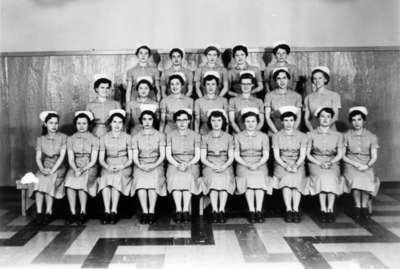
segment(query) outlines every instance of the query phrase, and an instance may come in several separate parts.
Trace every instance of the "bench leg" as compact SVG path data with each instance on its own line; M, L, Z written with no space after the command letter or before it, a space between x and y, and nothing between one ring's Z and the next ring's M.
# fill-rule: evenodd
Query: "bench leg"
M203 216L204 210L204 197L202 197L204 196L200 197L199 204L199 215L202 216Z
M26 189L22 189L21 192L21 214L22 216L26 216L26 210L27 204L26 206L27 198L27 191Z

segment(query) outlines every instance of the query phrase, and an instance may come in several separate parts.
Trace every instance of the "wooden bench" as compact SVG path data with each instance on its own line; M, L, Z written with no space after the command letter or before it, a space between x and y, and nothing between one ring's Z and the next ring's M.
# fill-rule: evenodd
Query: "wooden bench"
M21 191L21 212L22 216L26 216L26 212L28 208L29 199L28 194L28 184L22 184L20 180L17 180L16 183L16 188Z

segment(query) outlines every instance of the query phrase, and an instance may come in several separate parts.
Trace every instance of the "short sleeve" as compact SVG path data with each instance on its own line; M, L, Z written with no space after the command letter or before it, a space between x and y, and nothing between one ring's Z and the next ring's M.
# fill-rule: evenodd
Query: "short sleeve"
M263 151L269 151L270 148L269 143L269 139L267 135L263 133L262 134L262 143Z
M194 104L194 113L196 117L200 117L200 99L197 99Z
M235 99L233 98L229 100L229 104L228 108L229 112L233 111L234 113L236 110L236 108Z
M105 151L106 147L105 146L105 136L103 136L100 138L99 149L101 151Z
M272 137L272 148L277 149L281 148L280 147L279 142L279 136L278 138L279 133L275 133Z
M240 151L240 143L238 135L235 135L234 138L235 151Z
M311 113L309 105L309 95L307 95L304 100L304 104L303 109L305 110L309 110L310 112Z
M300 144L300 148L307 148L308 142L308 140L307 135L306 135L302 133L301 132Z
M228 71L224 68L223 67L221 72L222 74L222 81L225 83L229 82L228 81Z
M257 98L257 108L259 109L259 113L262 114L266 113L265 112L264 109L264 105L262 101L261 100Z
M348 132L344 134L343 137L343 147L347 148L349 146L350 138L349 132Z
M168 133L166 137L166 145L167 147L171 147L172 145L172 135L171 134L173 133Z
M132 149L132 140L130 135L127 135L126 142L127 149L130 150Z
M208 136L204 135L202 136L201 137L201 149L207 149L208 147L207 143L208 141L207 137Z
M311 147L312 149L312 143L313 145L312 140L313 140L311 132L308 132L307 135L307 149L308 151Z
M166 138L164 134L163 133L159 133L159 147L165 147L166 145Z
M235 143L233 137L230 135L228 135L228 150L234 150L235 148Z
M265 107L272 107L272 96L271 92L270 92L266 94L264 99L264 103Z
M379 148L379 146L378 139L376 135L372 134L371 139L371 148L375 149Z
M41 144L41 137L38 137L36 140L36 151L42 151Z
M301 108L303 106L302 103L302 99L300 94L296 94L295 97L295 106Z
M167 108L166 99L162 99L160 105L160 112L163 113L167 113Z
M226 98L222 97L221 101L223 110L226 112L228 112L228 102Z
M137 136L139 135L135 134L137 135L132 136L131 141L132 149L134 150L138 150L138 140Z
M65 134L61 134L61 149L66 149L67 145L67 136Z
M344 139L342 134L340 133L338 133L337 144L337 148L342 148L344 143L343 141Z
M201 138L199 134L195 133L194 140L194 144L195 148L200 148L201 140Z
M73 144L73 140L72 136L71 136L67 138L67 150L72 150L73 149L73 145L71 144Z
M93 137L92 140L92 150L97 151L99 150L99 143L100 145L99 140L97 137Z

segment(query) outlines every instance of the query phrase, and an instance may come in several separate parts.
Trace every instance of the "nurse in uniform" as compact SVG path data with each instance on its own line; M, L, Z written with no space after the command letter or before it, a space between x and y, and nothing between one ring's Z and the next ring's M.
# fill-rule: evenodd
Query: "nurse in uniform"
M171 94L169 95L161 101L160 106L161 114L160 131L166 134L170 133L171 131L176 130L176 125L173 119L173 116L175 112L181 109L188 109L193 111L193 99L187 96L182 93L184 82L184 78L179 74L174 74L169 77L169 83Z
M255 77L256 83L254 89L252 90L252 94L256 94L263 91L263 82L260 69L258 67L248 64L247 60L248 54L248 50L246 46L242 45L238 45L233 48L232 53L235 61L235 65L232 69L228 71L228 79L230 87L228 94L233 97L239 96L241 93L241 89L240 76L243 72L247 72L251 73Z
M377 160L379 144L376 135L365 128L368 112L367 108L363 106L349 108L349 120L353 128L344 134L344 147L345 152L343 157L344 163L344 170L343 175L345 178L349 193L352 192L355 204L355 217L358 218L362 217L367 219L370 218L370 213L368 208L370 199L377 194L380 183L374 172L373 166Z
M273 175L275 189L282 189L282 192L286 209L285 221L297 223L301 221L299 210L299 206L302 194L306 194L307 180L305 174L304 161L306 156L307 142L307 136L295 128L299 108L295 106L283 106L279 108L281 120L284 128L282 129L272 136L272 144L274 156L274 171Z
M319 66L312 69L311 78L315 91L306 96L304 101L304 105L305 115L304 114L305 124L310 132L319 125L319 120L314 116L317 109L321 107L328 107L332 108L334 112L334 116L331 120L331 127L336 129L335 123L338 118L339 109L341 108L341 99L339 94L328 89L326 87L330 79L330 70L325 66Z
M67 148L69 168L65 178L65 186L67 190L67 195L71 213L67 220L67 224L73 224L76 220L80 224L86 223L86 207L88 195L95 197L97 193L97 180L98 168L97 163L99 147L99 139L89 131L91 124L94 119L93 114L89 111L76 111L74 119L74 125L76 128L76 132L67 139ZM79 217L76 213L76 204L77 196L78 194L80 205L80 212Z
M273 80L276 82L278 87L265 95L265 114L266 122L269 128L269 134L271 135L276 133L283 128L283 124L280 118L281 116L279 109L284 106L294 106L299 108L296 113L296 119L294 127L296 130L299 126L301 121L301 114L302 100L301 95L294 91L289 89L288 87L291 77L288 68L284 67L280 67L273 70L272 75Z
M37 138L36 151L36 163L38 167L38 171L36 175L38 182L31 185L29 190L30 196L34 195L36 204L37 216L34 222L39 225L51 223L53 211L53 203L54 199L61 199L65 196L64 189L64 178L66 170L64 163L66 152L66 145L67 137L65 134L58 132L59 122L59 114L55 111L44 111L40 113L39 118L43 123L41 136ZM45 214L42 213L42 208L45 201L46 207Z
M141 111L140 108L141 105L146 104L155 105L157 108L155 115L159 118L159 107L157 102L149 97L150 92L154 89L152 85L153 82L151 77L141 77L136 85L136 90L138 94L137 97L128 102L126 106L127 119L128 129L131 135L134 135L144 128L140 123L139 119Z
M290 53L291 49L286 41L282 40L274 42L273 47L273 54L275 61L268 64L268 65L264 71L265 87L267 93L279 87L273 77L272 73L274 69L283 67L288 69L291 79L289 83L288 88L292 90L296 90L296 85L298 81L298 76L299 72L297 67L293 64L288 63L287 58Z
M227 125L227 115L225 110L221 109L211 109L208 113L208 124L211 131L202 136L201 145L201 159L203 166L202 175L203 173L203 192L205 195L209 194L212 207L212 213L210 221L213 223L226 223L225 208L226 202L229 194L232 195L235 189L235 181L232 164L234 160L234 142L233 137L224 131Z
M184 52L181 48L174 48L170 51L169 56L172 64L170 68L163 70L160 81L161 87L162 98L164 98L169 94L168 90L169 86L168 81L169 83L169 77L173 74L177 73L181 74L184 78L185 82L183 92L186 96L191 97L193 90L193 71L183 66L183 62Z
M145 104L140 107L142 111L139 119L143 127L144 128L132 137L133 159L134 164L133 177L133 182L131 194L132 196L137 192L142 209L142 214L140 220L140 224L152 224L155 220L155 208L158 196L166 196L166 183L163 162L165 158L165 148L166 142L164 134L155 129L157 106Z
M272 182L268 175L268 170L267 163L269 156L269 140L268 136L257 129L260 119L259 111L255 107L251 108L244 108L242 111L242 118L246 129L235 136L235 159L237 163L236 170L236 176L237 194L245 194L250 213L249 216L249 221L252 223L256 222L263 223L264 219L262 211L263 209L263 201L265 192L272 195Z
M207 113L212 109L220 109L224 110L227 115L228 108L228 103L226 98L217 95L217 90L220 80L219 73L214 71L209 71L204 74L203 80L205 91L205 95L196 100L194 104L195 110L195 131L202 135L207 134L210 130L208 127L208 118Z
M157 101L161 101L160 80L160 73L158 69L154 65L150 64L151 49L147 45L143 45L138 47L136 51L136 55L139 61L135 66L127 71L127 78L126 103L127 103L133 98L137 96L137 92L133 91L136 89L136 84L139 80L140 77L151 77L153 82L153 86L155 93L151 92L149 96Z
M241 112L243 108L247 108L249 107L257 109L260 114L258 122L256 129L259 130L263 127L264 123L264 106L263 102L259 99L251 95L252 90L254 86L254 77L249 73L245 73L241 75L240 79L242 92L239 96L229 99L229 120L235 134L237 134L246 129L245 128L244 122L241 116Z
M175 112L174 117L177 127L177 129L167 134L166 157L168 161L168 166L166 175L167 179L167 188L169 193L172 193L176 208L176 213L174 218L177 223L185 222L186 223L190 222L189 205L190 207L192 193L197 195L201 192L200 181L200 169L198 163L200 159L200 135L196 133L189 128L192 117L192 111L188 109L183 109Z
M111 80L105 75L97 75L94 84L94 89L97 94L96 100L87 104L86 109L91 112L94 116L94 124L92 132L95 136L99 138L104 135L108 131L105 124L108 117L109 111L113 109L117 109L121 108L121 104L114 100L108 100L109 91L112 84Z
M202 97L204 94L204 81L203 83L204 74L208 71L214 71L218 72L221 79L220 80L218 95L223 97L228 91L228 75L227 71L224 66L218 63L218 59L221 53L219 48L215 45L210 45L205 49L204 54L206 57L206 63L199 66L195 72L194 81L195 81L196 93L198 97Z
M342 158L343 148L343 138L342 134L330 128L332 120L334 117L334 110L329 107L321 107L315 111L315 116L320 122L317 128L308 133L307 155L310 178L308 191L312 195L319 195L320 209L321 209L320 216L321 222L334 222L335 220L334 210L335 198L343 193L344 184L340 174L339 162Z
M126 118L126 112L120 108L109 112L109 117L107 122L111 127L111 131L100 138L99 162L101 166L101 174L98 180L98 192L102 193L105 212L102 220L102 224L115 224L117 221L117 211L120 195L129 196L131 191L132 181L132 166L132 145L131 136L125 132L123 130Z

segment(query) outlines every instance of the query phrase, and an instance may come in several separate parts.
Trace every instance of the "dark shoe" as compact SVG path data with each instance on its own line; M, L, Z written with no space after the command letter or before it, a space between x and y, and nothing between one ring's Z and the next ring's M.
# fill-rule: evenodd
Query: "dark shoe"
M370 213L369 212L369 208L361 208L361 214L362 218L367 219L365 220L369 220L371 217Z
M80 225L84 225L82 224L86 223L87 219L86 213L80 213L78 221L79 226Z
M256 217L255 212L250 212L249 215L249 222L251 223L255 223L256 221Z
M185 223L189 223L191 220L189 212L183 212L183 220Z
M259 223L263 223L264 221L264 217L262 212L261 211L257 211L255 214L256 221Z
M115 212L111 212L110 217L110 224L116 224L117 222L117 213Z
M103 217L101 221L102 224L105 225L110 223L110 215L109 213L105 213L104 212Z
M74 223L77 219L77 218L76 214L69 214L66 221L66 225L70 225Z
M46 213L44 217L43 225L44 224L49 224L52 220L52 214L48 213Z
M329 223L334 223L335 221L335 216L333 212L328 212L330 213L326 213L328 214L327 221Z
M37 213L34 222L35 225L43 225L44 223L44 214L42 213Z
M212 211L210 218L210 223L218 223L218 222L219 218L218 220L219 215L216 211Z
M222 212L219 212L218 218L218 222L221 223L226 223L227 219L226 218L225 212L221 211Z
M354 215L355 219L359 220L361 217L361 208L357 207L355 207L354 210Z
M148 222L148 214L144 213L142 213L140 219L140 224L147 224Z
M293 220L292 211L286 211L285 217L285 221L288 223L291 223Z
M179 211L175 213L174 221L177 223L182 223L183 219L182 212Z
M300 223L301 221L301 217L299 212L297 211L293 211L293 222L296 223Z
M327 221L327 213L323 211L320 211L320 220L322 223L326 223Z
M150 225L154 223L155 221L155 214L153 213L149 213L148 216L148 224L150 224Z

